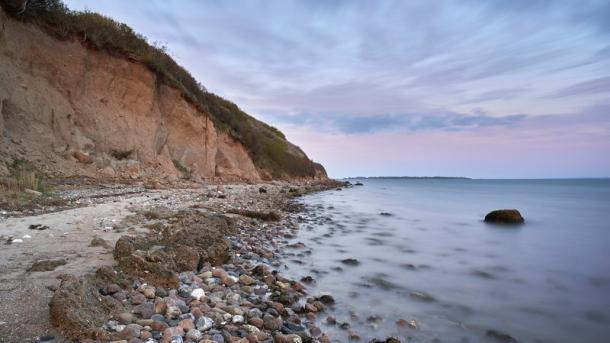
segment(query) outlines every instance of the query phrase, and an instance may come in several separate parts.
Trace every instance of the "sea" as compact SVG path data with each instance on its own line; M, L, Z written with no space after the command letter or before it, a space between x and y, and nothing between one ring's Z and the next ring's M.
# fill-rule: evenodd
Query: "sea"
M303 242L305 248L288 250L285 257L283 273L295 279L310 276L315 280L306 290L312 295L331 294L337 303L318 318L318 325L336 342L347 342L350 336L361 341L392 336L407 342L610 342L610 179L494 180L460 179L350 179L350 183L362 182L362 186L327 191L304 196L298 200L307 210L299 215L300 231L289 243ZM525 224L513 226L487 224L482 219L490 210L517 208L525 219Z

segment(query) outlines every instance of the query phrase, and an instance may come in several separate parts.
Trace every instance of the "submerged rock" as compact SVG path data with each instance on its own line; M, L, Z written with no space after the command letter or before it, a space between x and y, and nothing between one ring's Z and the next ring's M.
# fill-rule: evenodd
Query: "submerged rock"
M488 213L485 217L484 221L489 223L510 224L519 224L524 222L524 219L518 210L514 209L502 209L498 210L495 210Z
M505 333L495 330L487 330L486 335L486 336L494 339L501 342L517 342L517 340L513 337Z
M348 258L341 261L341 262L346 265L355 266L359 265L361 263L356 259L352 258Z

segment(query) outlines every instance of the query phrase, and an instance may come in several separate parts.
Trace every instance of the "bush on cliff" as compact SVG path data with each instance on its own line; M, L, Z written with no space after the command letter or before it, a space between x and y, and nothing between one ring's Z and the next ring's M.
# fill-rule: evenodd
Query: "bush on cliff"
M256 166L273 178L313 176L324 171L321 165L313 163L302 151L288 142L283 134L277 129L259 121L239 109L237 105L223 98L209 92L186 70L174 61L164 46L156 43L150 44L144 36L135 32L129 26L97 13L86 11L72 11L60 0L29 0L23 11L23 6L9 6L8 3L23 3L18 0L0 0L0 4L11 14L18 19L34 24L61 39L77 37L90 48L107 51L112 54L120 55L145 65L158 76L161 81L179 90L185 99L202 111L209 113L216 127L228 133L243 144L248 151ZM19 11L10 10L19 7Z

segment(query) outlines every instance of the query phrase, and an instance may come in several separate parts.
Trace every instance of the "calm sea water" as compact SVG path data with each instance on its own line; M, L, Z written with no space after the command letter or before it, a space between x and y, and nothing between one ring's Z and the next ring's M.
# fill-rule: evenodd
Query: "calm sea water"
M308 250L293 250L286 259L286 273L293 277L312 276L317 280L310 292L330 292L338 302L332 314L340 322L346 322L366 340L375 337L397 336L405 340L426 342L437 338L443 342L465 342L494 341L487 331L496 330L525 342L610 342L610 180L378 180L362 180L364 186L306 196L301 201L314 210L303 215L300 233L292 242L304 242ZM485 224L481 220L488 211L500 208L518 208L526 220L524 225L511 228ZM324 315L320 324L337 341L347 341L347 331L324 324ZM417 329L395 325L398 319L416 320ZM355 258L361 263L353 267L340 262L347 258ZM388 212L393 216L381 216L380 212ZM426 293L425 299L413 292Z

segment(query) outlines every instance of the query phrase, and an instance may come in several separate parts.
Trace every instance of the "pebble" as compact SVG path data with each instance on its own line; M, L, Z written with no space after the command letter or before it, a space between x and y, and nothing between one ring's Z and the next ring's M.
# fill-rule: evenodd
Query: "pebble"
M190 296L197 300L199 300L206 295L204 290L200 288L197 288L191 291Z

